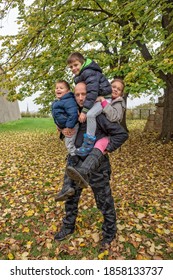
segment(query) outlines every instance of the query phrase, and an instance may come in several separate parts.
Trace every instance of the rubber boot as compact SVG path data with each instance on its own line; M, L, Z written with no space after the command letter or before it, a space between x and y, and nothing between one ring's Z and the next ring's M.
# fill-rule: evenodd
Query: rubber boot
M75 168L71 166L68 166L66 170L67 173L70 178L75 181L77 185L81 188L85 188L89 186L89 179L90 173L94 171L99 167L101 160L103 156L102 152L98 149L97 148L93 148L93 149L91 152L84 161L81 166L77 168L77 167Z
M88 134L84 134L84 141L81 147L75 150L75 154L82 157L82 156L84 157L88 155L89 155L89 154L92 150L94 146L96 139L96 137Z

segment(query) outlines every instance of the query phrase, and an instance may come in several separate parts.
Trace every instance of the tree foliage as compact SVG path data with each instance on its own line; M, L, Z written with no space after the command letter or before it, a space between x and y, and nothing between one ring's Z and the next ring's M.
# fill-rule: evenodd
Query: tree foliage
M126 91L131 94L138 96L142 93L151 94L158 94L160 88L173 87L173 4L171 0L118 0L114 1L108 0L88 0L87 2L76 0L41 0L34 1L30 7L25 7L24 1L4 1L8 3L13 2L13 6L18 6L19 10L18 24L20 25L19 32L16 36L8 36L1 38L3 43L0 54L1 64L5 72L5 83L10 92L10 97L21 99L40 90L41 94L37 101L38 104L43 104L45 108L49 108L49 103L53 96L53 89L55 80L63 77L72 83L72 77L69 73L66 66L66 60L69 54L74 51L79 51L88 56L96 60L104 70L105 73L110 79L116 76L120 76L124 78L126 83ZM15 93L16 86L18 90Z

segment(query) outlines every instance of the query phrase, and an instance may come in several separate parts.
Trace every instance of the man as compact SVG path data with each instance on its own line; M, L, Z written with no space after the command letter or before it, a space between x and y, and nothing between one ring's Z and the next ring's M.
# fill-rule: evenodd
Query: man
M99 160L99 163L96 169L93 170L89 179L89 184L92 189L98 209L102 212L104 219L102 227L102 235L101 250L103 250L110 245L116 234L116 214L114 205L114 201L112 196L109 182L110 178L111 170L108 155L102 155ZM62 222L63 224L59 232L57 232L55 236L55 240L63 240L68 235L74 233L76 219L78 212L78 204L82 190L74 181L67 176L67 173L65 173L64 180L64 185L62 190L56 199L57 200L63 200L67 199L65 203L65 216ZM96 136L98 140L108 135L110 139L109 152L111 152L118 148L127 140L128 136L125 130L117 123L112 123L106 118L104 114L100 114L97 118L97 125ZM75 97L80 109L82 109L86 96L86 87L85 83L81 82L75 86ZM83 135L86 130L86 123L80 123L75 143L76 147L80 147L83 140ZM67 162L67 166L79 167L82 165L82 161L79 157L77 161L71 160L69 155ZM68 192L70 189L70 194L68 197ZM65 129L63 132L66 137Z

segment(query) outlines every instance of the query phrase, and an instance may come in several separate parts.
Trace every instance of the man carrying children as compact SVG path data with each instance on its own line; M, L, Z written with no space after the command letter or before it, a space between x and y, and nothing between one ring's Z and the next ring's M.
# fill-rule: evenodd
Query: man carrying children
M110 122L103 113L97 116L97 122L96 135L97 141L105 137L109 137L109 143L104 154L99 152L99 157L94 156L98 154L98 149L94 148L87 157L86 159L79 157L77 161L74 162L70 160L70 156L68 156L67 163L67 171L69 166L75 168L79 168L83 165L84 169L88 169L88 162L92 162L91 167L89 164L88 182L93 192L97 207L101 212L103 216L102 233L101 250L110 245L116 234L116 215L114 203L110 187L110 181L111 169L109 159L107 152L112 152L117 149L127 140L128 136L127 132L123 129L119 123L115 122ZM66 174L69 172L65 172L64 183L61 193L61 198L55 200L66 200L65 205L65 215L62 221L62 226L55 236L55 240L59 241L62 240L74 232L76 220L78 212L78 204L82 190L81 184L78 184L78 180L71 178ZM76 101L79 107L79 111L82 111L83 105L85 101L87 92L85 82L80 82L75 87L74 93ZM83 140L84 133L86 132L86 121L78 124L79 126L75 144L76 148L81 147ZM66 188L73 190L73 195L66 196ZM66 133L65 129L61 131L66 137Z

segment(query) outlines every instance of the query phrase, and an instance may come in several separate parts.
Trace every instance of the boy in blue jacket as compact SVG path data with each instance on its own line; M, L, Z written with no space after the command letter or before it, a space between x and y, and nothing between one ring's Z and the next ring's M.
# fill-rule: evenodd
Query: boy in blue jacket
M55 90L55 94L57 99L52 103L52 114L54 121L57 126L59 130L66 128L66 130L67 134L71 132L72 129L75 129L75 133L70 137L65 137L65 144L69 154L75 158L76 157L75 152L76 149L74 145L75 140L78 129L78 108L73 92L70 91L70 87L68 83L64 80L60 80L56 82Z
M74 80L75 84L82 82L86 83L86 88L87 92L86 99L84 103L84 106L80 114L79 118L79 122L83 123L83 122L87 121L87 130L84 136L84 141L81 147L77 149L75 153L79 156L87 156L91 151L94 146L96 139L95 133L96 131L96 118L102 111L102 107L100 102L96 102L97 96L103 96L110 104L111 98L112 89L111 85L107 79L103 74L101 69L98 64L94 61L90 59L85 59L81 53L75 52L70 55L67 60L68 65L74 75Z

